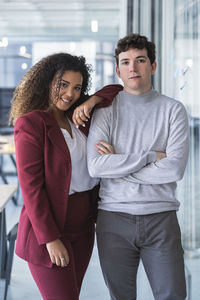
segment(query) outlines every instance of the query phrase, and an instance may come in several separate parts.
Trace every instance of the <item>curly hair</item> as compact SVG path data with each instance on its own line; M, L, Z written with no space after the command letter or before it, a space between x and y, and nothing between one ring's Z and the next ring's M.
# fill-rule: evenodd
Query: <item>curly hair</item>
M90 86L91 81L90 74L92 70L90 65L86 64L85 58L82 56L77 56L71 55L67 53L58 53L46 57L42 59L37 63L29 69L29 70L22 78L15 90L13 96L11 100L11 107L9 119L9 124L14 124L17 118L22 115L35 110L42 110L48 108L50 104L50 84L55 77L57 81L56 86L56 96L58 97L60 86L61 79L65 71L70 71L79 72L82 74L83 78L81 93L79 100L73 105L73 109L77 106L84 102Z
M117 66L119 63L119 55L121 52L125 52L132 48L139 49L145 49L147 50L147 54L152 65L155 60L155 44L152 42L148 41L147 37L137 34L131 33L118 41L115 51L115 55Z

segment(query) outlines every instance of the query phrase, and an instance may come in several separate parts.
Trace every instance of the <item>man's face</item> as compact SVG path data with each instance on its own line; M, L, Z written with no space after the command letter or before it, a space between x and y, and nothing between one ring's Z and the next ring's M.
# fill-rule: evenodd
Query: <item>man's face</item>
M156 61L152 65L147 54L147 49L140 49L132 48L127 51L119 53L119 64L116 68L116 72L119 78L123 81L124 85L124 90L129 93L136 95L143 94L147 92L151 89L151 75L153 75L156 69Z

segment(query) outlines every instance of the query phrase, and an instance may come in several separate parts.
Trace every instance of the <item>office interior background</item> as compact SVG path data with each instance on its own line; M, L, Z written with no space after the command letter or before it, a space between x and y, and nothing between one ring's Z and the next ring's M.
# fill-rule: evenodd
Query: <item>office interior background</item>
M200 0L76 0L0 0L0 127L9 130L7 123L11 97L14 89L28 69L41 58L49 54L62 51L86 57L87 62L91 64L93 69L91 93L110 83L120 83L115 73L115 66L114 51L117 40L128 33L133 32L146 35L149 39L155 42L157 50L157 70L152 81L154 88L167 95L181 101L187 109L190 126L190 153L188 165L183 180L178 183L177 196L181 204L178 215L182 231L182 240L186 258L193 262L188 266L194 284L197 275L200 271L199 259L200 255L200 140L200 86L199 82L200 74ZM193 290L193 300L199 299ZM198 266L197 270L193 267Z

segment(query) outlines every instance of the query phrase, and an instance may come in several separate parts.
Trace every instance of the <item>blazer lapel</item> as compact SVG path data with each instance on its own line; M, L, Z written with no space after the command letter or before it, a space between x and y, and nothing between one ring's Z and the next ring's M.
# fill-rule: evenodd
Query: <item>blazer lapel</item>
M52 112L46 112L45 117L45 122L47 126L47 134L53 145L58 149L65 159L71 162L71 159L69 150L63 135L61 131L55 118L54 117Z

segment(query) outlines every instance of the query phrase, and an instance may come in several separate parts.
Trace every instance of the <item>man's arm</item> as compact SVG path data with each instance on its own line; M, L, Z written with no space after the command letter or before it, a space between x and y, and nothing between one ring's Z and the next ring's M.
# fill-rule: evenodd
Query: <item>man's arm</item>
M107 107L95 111L92 120L88 140L87 146L88 166L89 172L92 177L109 178L118 178L126 176L131 173L136 172L148 164L156 161L156 152L152 151L145 153L137 154L133 153L129 154L128 153L120 154L111 154L101 155L99 152L98 154L96 146L100 140L104 141L109 144L112 144L111 139L110 129L111 117L111 111L112 107Z
M188 117L185 109L183 105L179 104L178 103L171 115L169 126L170 126L169 136L168 138L166 150L166 158L162 159L158 162L152 163L138 171L131 174L123 178L134 183L147 184L163 184L177 181L182 179L188 159L189 151L189 134Z

